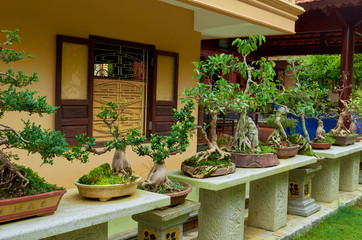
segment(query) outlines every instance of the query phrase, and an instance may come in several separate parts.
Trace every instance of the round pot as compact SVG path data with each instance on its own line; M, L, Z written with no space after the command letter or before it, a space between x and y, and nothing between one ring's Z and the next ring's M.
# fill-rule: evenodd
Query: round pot
M266 143L266 142L269 137L274 131L275 130L274 128L262 127L258 127L258 138L261 142Z
M192 186L189 183L181 181L177 181L188 188L180 192L170 193L165 193L162 195L166 195L170 197L171 198L171 202L169 206L166 206L158 209L162 210L166 209L169 207L184 203L187 196L192 190Z
M360 141L362 138L362 137L357 137L356 140L356 142L360 142Z
M298 153L299 147L299 145L294 145L291 147L274 147L277 151L277 155L279 159L286 159L294 156Z
M276 154L274 153L256 154L232 153L231 156L231 160L234 164L235 162L236 167L255 168L262 168L274 166L278 165L280 163Z
M101 201L107 201L114 197L119 197L133 194L136 191L138 183L140 182L142 178L140 176L136 176L136 178L134 181L121 184L103 185L92 185L80 184L77 179L74 182L78 189L80 196L88 198L98 198L100 202Z
M196 168L189 166L186 165L182 163L181 168L182 171L191 177L196 178L203 178L210 177L221 176L233 173L236 171L236 167L234 163L230 166L219 168L210 174L207 175L202 173L202 171L213 166L201 166L197 168Z
M311 145L313 149L323 149L321 150L329 149L332 145L334 143L318 143L310 142L310 146Z

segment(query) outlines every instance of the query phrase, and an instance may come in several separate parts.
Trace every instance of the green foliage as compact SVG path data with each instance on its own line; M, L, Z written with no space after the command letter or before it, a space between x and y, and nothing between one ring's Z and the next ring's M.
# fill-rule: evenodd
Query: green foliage
M335 213L331 214L324 219L315 227L301 236L293 238L293 240L315 240L346 239L362 239L362 209L361 207L362 203L362 199L359 199L357 203L353 206L343 206L338 209Z
M159 193L159 194L170 193L180 192L186 190L187 188L187 187L177 181L169 180L169 182L167 185L165 184L154 187L149 185L150 186L146 186L145 189L143 189L141 184L136 188L141 189L148 191Z
M46 96L36 96L38 92L23 88L39 81L36 71L31 75L24 74L21 70L16 73L10 68L6 71L0 71L0 118L3 118L5 113L11 111L28 113L29 115L36 114L43 117L43 114L54 114L57 108L50 105L47 102ZM60 132L48 129L43 129L40 125L36 125L28 120L23 122L25 127L21 130L17 130L0 123L0 145L6 145L6 149L11 148L16 148L25 150L31 153L39 153L44 163L53 164L53 158L57 156L63 156L68 149L68 145L65 139ZM24 56L24 51L17 52L9 47L15 43L20 43L20 38L17 34L18 30L12 31L5 30L1 32L6 33L6 41L0 45L0 60L7 64L23 60L32 56Z
M126 176L126 177L113 174L110 165L107 163L105 163L96 168L92 170L87 174L82 176L78 181L79 183L89 185L102 185L121 184L127 182L129 182L135 180L135 176Z
M12 188L7 188L6 186L0 185L0 200L9 199L23 196L27 195L31 195L64 189L65 188L55 186L57 185L47 183L46 181L35 172L29 168L21 165L13 164L15 167L19 168L22 173L24 173L29 181L29 184L24 188L19 187L24 183L24 179L16 179L16 183L15 181ZM0 165L1 167L1 162Z
M281 119L281 123L284 129L288 129L288 128L292 130L293 128L294 130L298 122L298 120L292 118L288 118L284 116L282 116ZM272 115L271 115L266 119L266 123L270 126L274 128L276 128L275 119L276 121L276 115L274 114Z
M195 126L194 122L196 118L191 114L194 109L194 103L191 101L186 101L184 107L181 108L179 112L175 109L173 117L174 123L172 126L169 136L160 136L155 134L151 134L150 139L150 145L141 145L144 139L144 136L140 136L140 132L136 130L130 139L132 143L133 149L139 156L150 156L155 163L162 163L167 158L172 155L185 152L190 143L190 139L194 133Z
M273 147L268 146L263 143L259 141L259 148L261 149L261 153L277 153L276 149Z
M329 136L326 136L325 139L321 140L313 140L313 142L318 143L334 143L335 141L336 140Z
M205 166L205 165L210 166L218 166L222 167L227 166L231 166L231 160L229 156L221 160L217 160L220 156L221 155L217 152L213 152L207 159L200 161L194 156L186 160L182 163L188 166L196 167Z

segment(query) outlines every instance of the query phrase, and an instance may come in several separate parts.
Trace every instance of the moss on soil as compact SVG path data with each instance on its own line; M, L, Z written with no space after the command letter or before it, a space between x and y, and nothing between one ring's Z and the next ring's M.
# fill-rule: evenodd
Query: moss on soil
M335 141L332 137L328 136L326 136L324 140L313 140L314 143L334 143Z
M25 187L22 186L24 180L19 178L15 178L10 188L0 185L0 200L8 199L32 195L65 189L66 188L56 186L55 184L50 184L45 181L44 178L40 177L37 172L34 171L27 167L15 164L12 164L19 168L24 175L29 181L28 185Z
M136 179L137 178L133 175L127 176L126 177L120 176L113 174L110 165L107 163L105 163L96 168L92 170L87 174L82 176L78 181L79 183L89 185L103 185L120 184L132 181ZM131 174L132 170L128 169Z
M142 190L144 190L154 192L161 194L168 193L172 193L179 192L183 191L187 189L187 187L177 181L169 180L169 181L168 185L164 185L158 186L155 188L153 188L149 186ZM142 184L139 184L137 188L140 189L142 189Z
M232 166L230 157L225 157L224 159L218 160L218 159L220 156L220 154L216 152L212 154L208 157L208 158L199 162L197 160L195 156L185 160L183 163L184 164L195 168L206 165L221 166L219 167Z

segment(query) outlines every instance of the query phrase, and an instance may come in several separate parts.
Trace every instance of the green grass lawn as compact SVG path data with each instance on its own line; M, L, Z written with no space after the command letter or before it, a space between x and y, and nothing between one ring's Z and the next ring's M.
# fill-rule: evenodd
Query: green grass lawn
M319 225L313 228L309 231L302 235L294 238L293 240L318 240L325 239L332 240L336 239L351 240L358 240L362 239L362 198L357 203L351 206L344 206L340 208L337 212L330 215L320 222Z

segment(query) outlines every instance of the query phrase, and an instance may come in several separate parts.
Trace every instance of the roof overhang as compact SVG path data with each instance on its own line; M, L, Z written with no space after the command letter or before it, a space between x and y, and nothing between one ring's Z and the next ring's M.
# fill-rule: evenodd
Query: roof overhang
M294 34L295 23L299 15L305 12L303 8L294 4L294 0L206 0L158 0L163 2L194 11L194 30L202 33L202 39L215 39L235 37L242 37L261 34L266 35Z

